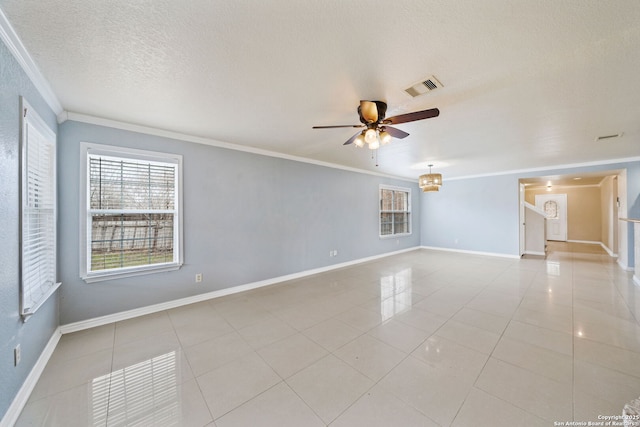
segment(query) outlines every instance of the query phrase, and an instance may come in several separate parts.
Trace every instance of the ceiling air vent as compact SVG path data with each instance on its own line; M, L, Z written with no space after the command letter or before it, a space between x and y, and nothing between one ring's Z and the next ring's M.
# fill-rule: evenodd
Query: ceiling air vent
M613 134L609 135L599 136L596 138L596 142L610 139L622 137L623 135L623 133L619 133L617 134Z
M411 86L405 90L406 93L413 97L419 96L444 86L434 77L436 76L432 76Z

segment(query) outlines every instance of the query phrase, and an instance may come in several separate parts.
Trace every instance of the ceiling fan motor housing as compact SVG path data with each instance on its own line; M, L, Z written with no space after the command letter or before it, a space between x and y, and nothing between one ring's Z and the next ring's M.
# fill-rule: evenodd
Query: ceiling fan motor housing
M376 125L380 123L385 117L387 108L387 104L382 101L366 101L362 100L357 110L361 123L368 125L368 126L372 124Z

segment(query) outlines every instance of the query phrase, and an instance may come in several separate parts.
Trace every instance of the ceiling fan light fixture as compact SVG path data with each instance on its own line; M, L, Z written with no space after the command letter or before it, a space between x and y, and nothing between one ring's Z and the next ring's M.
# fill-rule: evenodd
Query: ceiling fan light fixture
M431 173L431 169L433 165L429 165L429 174L424 174L419 177L419 186L423 192L427 192L438 191L442 184L442 175L438 173Z
M356 147L361 148L365 145L365 141L364 132L363 132L355 138L354 143Z
M380 143L376 138L374 141L369 143L368 146L369 149L374 150L378 149L380 147Z

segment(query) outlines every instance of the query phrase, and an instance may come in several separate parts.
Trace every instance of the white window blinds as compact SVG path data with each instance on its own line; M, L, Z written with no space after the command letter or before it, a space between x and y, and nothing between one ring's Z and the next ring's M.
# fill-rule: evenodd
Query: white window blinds
M30 316L58 287L56 280L56 136L30 106L22 99L21 106L21 157L22 178L21 187L21 275L20 309L23 316Z

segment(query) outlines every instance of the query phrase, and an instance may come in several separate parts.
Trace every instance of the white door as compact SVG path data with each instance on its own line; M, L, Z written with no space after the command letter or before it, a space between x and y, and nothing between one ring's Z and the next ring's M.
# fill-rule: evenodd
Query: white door
M567 240L567 194L544 194L535 196L535 205L546 213L547 217L547 240L563 241Z

